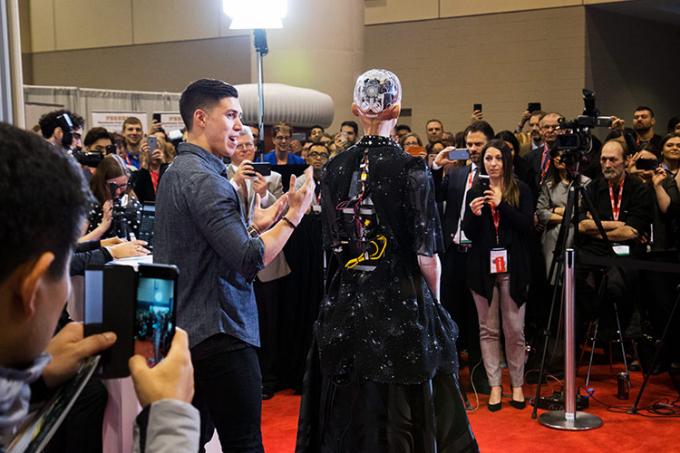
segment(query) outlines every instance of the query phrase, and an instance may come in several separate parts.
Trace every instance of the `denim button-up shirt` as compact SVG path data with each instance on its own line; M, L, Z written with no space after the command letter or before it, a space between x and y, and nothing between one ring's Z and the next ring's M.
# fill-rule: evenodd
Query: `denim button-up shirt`
M218 157L195 145L183 143L178 146L178 156L163 176L156 195L156 215L154 231L154 262L176 264L179 269L177 311L177 325L188 332L191 348L216 333L225 333L254 346L259 346L258 317L252 283L258 271L263 268L264 244L260 238L252 238L248 235L236 192L227 178L226 166Z

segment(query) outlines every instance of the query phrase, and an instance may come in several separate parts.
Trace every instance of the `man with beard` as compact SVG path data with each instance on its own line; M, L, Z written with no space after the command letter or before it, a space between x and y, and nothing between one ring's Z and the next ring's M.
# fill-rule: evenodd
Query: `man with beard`
M637 149L645 149L654 152L658 159L661 155L661 146L662 137L654 132L655 121L656 123L654 112L650 107L640 106L635 109L633 116L633 128L636 134L636 141Z
M626 155L622 143L610 139L602 147L600 160L603 174L590 183L587 189L594 208L600 219L608 240L614 248L617 255L625 255L640 256L645 250L644 237L649 237L649 227L653 220L654 201L651 193L638 178L628 176L625 171L630 156ZM607 272L606 300L616 300L623 321L631 311L633 293L638 278L636 272L631 270L610 268ZM577 282L580 295L577 299L584 314L592 319L600 315L598 304L602 301L595 294L603 274L599 270L584 266L577 273ZM580 256L607 256L610 252L608 243L601 237L591 213L583 213L578 226L580 235L576 237Z

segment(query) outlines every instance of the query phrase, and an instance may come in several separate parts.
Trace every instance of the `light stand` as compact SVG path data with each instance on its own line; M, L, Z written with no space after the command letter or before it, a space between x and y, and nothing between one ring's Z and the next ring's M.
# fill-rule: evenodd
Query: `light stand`
M543 425L551 428L563 430L580 431L598 428L603 424L602 419L594 415L584 412L576 411L576 378L575 355L575 256L574 249L566 249L564 263L564 291L565 307L564 311L565 327L565 410L546 412L539 417L539 422Z
M263 57L268 54L268 49L266 33L265 29L258 28L253 30L254 40L254 45L257 56L257 69L258 77L257 81L258 91L258 118L257 122L259 131L259 142L262 142L262 138L264 135L264 90L263 61ZM260 153L260 160L262 159L264 152ZM258 143L258 149L260 144Z

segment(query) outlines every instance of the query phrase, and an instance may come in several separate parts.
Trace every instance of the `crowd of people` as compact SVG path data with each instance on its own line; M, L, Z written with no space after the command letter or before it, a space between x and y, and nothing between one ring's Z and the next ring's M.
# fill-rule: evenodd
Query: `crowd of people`
M1 223L8 253L2 257L3 319L0 387L9 389L13 380L53 387L75 372L79 360L112 345L115 335L83 338L82 325L70 323L59 302L67 300L68 276L82 275L87 266L150 253L145 242L137 239L143 203L157 203L154 261L180 266L178 331L167 359L149 370L140 357L129 362L140 401L155 408L138 423L168 424L178 432L164 439L160 430L149 430L146 452L179 441L202 449L216 428L223 445L242 445L245 451L261 450L260 401L287 387L302 392L307 353L319 340L313 329L326 294L334 285L325 278L337 270L329 240L336 231L324 231L321 220L328 215L329 168L341 176L344 161L367 145L356 121L344 121L336 134L318 125L298 130L285 122L271 126L272 150L267 150L257 125L241 125L237 92L224 82L200 80L185 89L179 108L186 126L182 140L171 140L158 122L145 132L138 118L127 118L117 134L96 126L86 131L83 117L66 110L53 111L40 118L39 131L44 140L7 125L0 126L3 211L15 213ZM526 368L532 364L527 348L544 330L551 289L559 280L552 271L561 228L568 225L567 244L584 256L624 255L642 259L677 263L680 246L680 117L671 118L664 135L658 135L653 108L641 106L633 111L632 129L616 116L602 141L593 136L592 147L581 162L557 145L563 115L549 111L523 111L518 126L496 132L477 110L459 132L448 132L440 119L426 122L424 139L394 118L382 144L415 157L424 167L418 191L431 185L436 211L426 215L436 226L415 250L414 256L438 255L443 267L432 292L458 325L457 354L479 393L489 393L488 410L495 412L503 407L502 369L507 367L511 385L510 406L523 410ZM648 357L635 345L644 336L659 338L669 317L678 276L606 266L583 265L576 276L582 340L587 322L599 320L605 332L613 300L623 324L632 370ZM102 414L108 398L94 379L92 396L75 405L71 435L57 436L51 451L64 451L79 441L78 451L100 451ZM16 401L11 412L0 414L0 435L10 435L14 421L27 410L27 391L10 394ZM576 179L585 188L591 203L579 203L578 217L564 220L568 195ZM657 371L680 368L678 350L667 350ZM409 180L385 196L411 188ZM17 379L8 371L14 367L24 373ZM54 338L52 329L61 314L62 320ZM667 344L678 344L676 328ZM258 162L271 164L264 172ZM49 366L45 351L53 355Z

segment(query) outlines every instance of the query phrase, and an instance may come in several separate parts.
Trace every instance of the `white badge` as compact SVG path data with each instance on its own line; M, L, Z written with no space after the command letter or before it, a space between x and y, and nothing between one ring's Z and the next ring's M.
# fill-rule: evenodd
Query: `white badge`
M508 272L508 263L507 250L502 248L495 248L490 251L490 272L491 274Z
M619 256L628 256L630 253L630 247L627 245L614 244L613 247L614 252Z
M312 205L312 212L317 213L321 213L321 206L319 205Z

